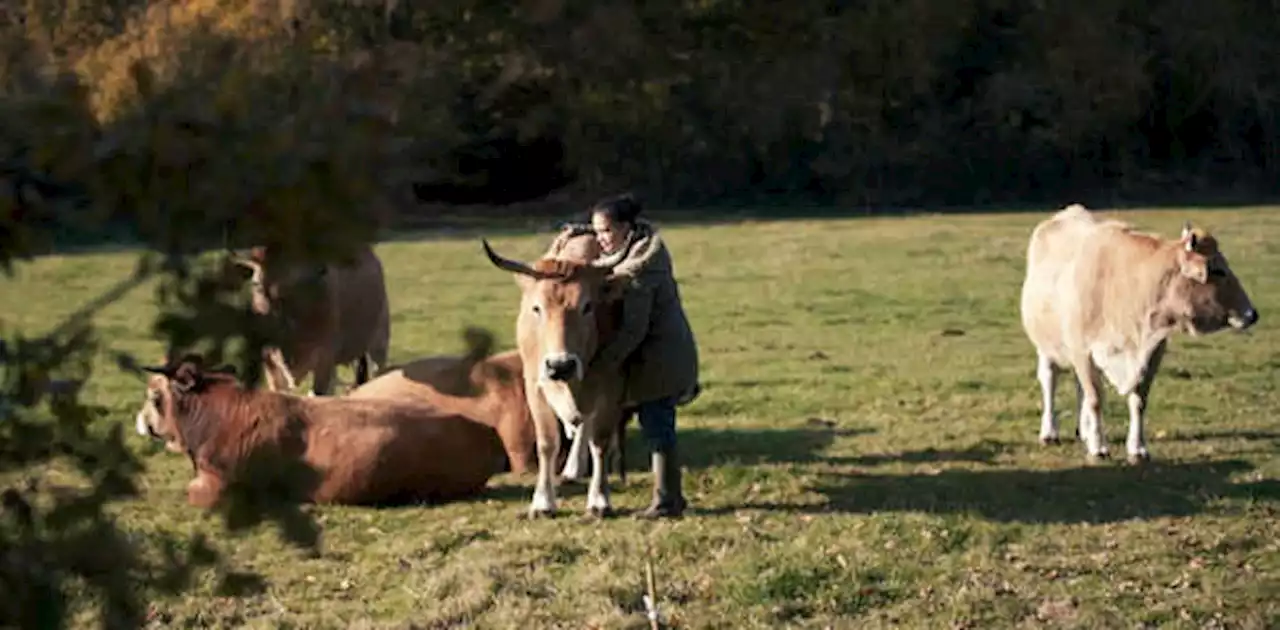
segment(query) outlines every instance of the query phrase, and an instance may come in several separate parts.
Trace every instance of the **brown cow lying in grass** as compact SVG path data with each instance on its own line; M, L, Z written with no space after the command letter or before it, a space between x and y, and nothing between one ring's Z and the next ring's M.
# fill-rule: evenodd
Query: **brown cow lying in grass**
M536 465L534 427L525 398L521 361L517 351L512 350L482 359L464 356L436 356L419 359L389 368L375 378L349 392L346 397L356 399L385 399L424 403L446 412L457 414L475 422L492 427L503 442L512 472L520 474L533 470Z
M142 368L155 375L149 381L147 399L137 417L137 432L165 441L170 450L185 452L191 458L197 477L188 485L188 503L207 508L217 504L229 486L273 486L297 501L346 504L380 504L447 501L477 495L506 462L502 443L492 428L453 413L403 401L338 397L303 397L284 393L243 388L230 368L205 369L198 355L190 355L162 367Z

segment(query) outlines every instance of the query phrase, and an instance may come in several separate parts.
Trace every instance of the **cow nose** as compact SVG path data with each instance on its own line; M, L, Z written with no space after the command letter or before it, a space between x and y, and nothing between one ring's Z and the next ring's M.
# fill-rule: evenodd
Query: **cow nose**
M564 381L575 375L577 371L577 359L573 357L557 357L555 358L549 358L545 360L546 371L548 378L554 381Z
M1243 317L1246 327L1252 326L1258 322L1260 316L1256 309L1250 308L1243 313Z

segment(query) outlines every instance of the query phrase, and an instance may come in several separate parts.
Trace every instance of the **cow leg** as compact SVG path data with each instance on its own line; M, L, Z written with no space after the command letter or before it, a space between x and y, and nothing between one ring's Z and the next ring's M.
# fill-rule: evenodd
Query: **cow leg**
M528 517L554 516L556 509L556 497L554 479L555 464L559 453L560 441L558 418L533 383L527 383L526 391L530 393L527 397L534 423L537 446L538 469L534 493L528 511Z
M336 371L336 364L331 356L321 356L316 363L313 372L313 383L311 392L312 396L327 396L332 394L333 382Z
M589 462L584 460L590 455L589 451L583 448L584 443L588 441L582 430L577 430L569 433L571 443L568 455L560 474L561 481L580 481L583 476L583 469Z
M1039 440L1043 445L1060 444L1058 424L1055 413L1054 400L1057 378L1060 371L1048 356L1043 353L1037 353L1037 379L1041 387L1042 399L1042 413Z
M1081 394L1081 407L1079 421L1079 431L1086 446L1087 454L1091 460L1108 458L1109 454L1103 431L1101 415L1102 392L1100 375L1087 356L1073 362Z
M592 467L592 472L587 501L587 512L590 516L602 518L613 516L613 509L610 502L609 491L607 479L608 469L606 461L610 445L609 435L601 435L609 430L603 426L592 431L589 442Z
M189 483L187 488L188 502L191 506L204 509L214 508L220 498L223 486L222 480L214 473L207 471L199 471L195 479Z
M357 359L355 363L355 388L369 381L370 367L370 359L368 353L362 353Z
M266 348L263 354L265 372L268 388L273 391L291 392L296 386L296 380L285 360L282 351L278 348Z
M1149 455L1145 443L1144 428L1145 412L1149 393L1164 353L1165 345L1160 343L1153 351L1147 361L1143 376L1134 389L1127 397L1130 424L1126 443L1129 464L1139 464L1149 460Z

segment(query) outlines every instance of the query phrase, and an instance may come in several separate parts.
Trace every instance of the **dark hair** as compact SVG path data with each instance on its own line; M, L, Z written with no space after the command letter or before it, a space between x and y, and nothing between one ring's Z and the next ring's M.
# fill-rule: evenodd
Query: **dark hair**
M632 224L638 219L643 210L642 204L632 193L628 192L605 198L597 202L591 207L591 214L603 214L612 222L620 222Z

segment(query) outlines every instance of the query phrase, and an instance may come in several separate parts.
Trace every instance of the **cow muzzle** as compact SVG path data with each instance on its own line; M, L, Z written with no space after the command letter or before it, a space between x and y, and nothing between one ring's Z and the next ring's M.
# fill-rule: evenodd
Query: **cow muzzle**
M559 382L565 382L571 379L581 380L583 378L584 366L577 355L568 353L562 353L545 356L541 366L541 377L545 380Z
M1234 329L1243 331L1248 329L1257 323L1260 317L1259 313L1253 308L1249 308L1242 312L1231 316L1228 320L1229 325Z
M160 437L154 429L149 421L149 412L145 410L137 413L135 419L135 428L137 433L143 437L149 437L155 439L160 439Z

